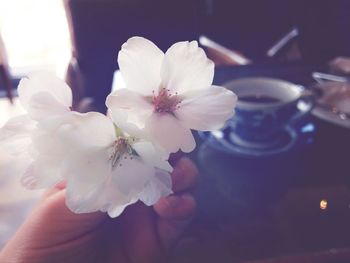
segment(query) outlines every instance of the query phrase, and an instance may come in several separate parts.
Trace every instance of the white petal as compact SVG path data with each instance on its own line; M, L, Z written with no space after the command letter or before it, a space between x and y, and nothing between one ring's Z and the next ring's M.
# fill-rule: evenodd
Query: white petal
M69 123L74 120L75 115L78 113L71 111L64 112L66 113L55 115L51 115L39 120L37 126L38 130L42 130L48 132L53 132L60 128L63 124L65 124Z
M105 193L106 193L109 205L107 210L108 214L112 217L116 217L120 215L127 206L133 204L139 200L139 196L147 184L148 181L153 177L155 173L155 169L149 165L145 165L141 160L137 158L129 159L130 158L125 159L121 162L121 166L116 167L114 171L111 179Z
M151 137L152 137L153 143L157 143L167 151L170 152L176 152L181 149L184 152L191 152L195 148L196 144L192 134L189 128L184 127L176 118L169 114L153 114L147 119L145 128Z
M163 150L158 147L156 148L151 142L145 141L139 141L135 143L134 143L132 147L143 160L150 165L151 165L169 172L172 172L173 168L172 167L167 160L168 160L169 156L170 155Z
M67 190L66 201L67 207L72 211L76 213L87 213L99 211L108 212L109 216L113 218L119 216L127 206L134 203L138 201L138 197L136 196L132 197L126 196L119 192L115 185L110 183L110 181L107 177L106 180L100 184L94 185L94 187L88 191L79 192L77 188L73 182L69 182L67 186ZM75 183L80 183L76 181Z
M169 174L159 170L157 175L153 167L145 164L140 158L135 156L131 159L129 155L122 157L120 162L111 170L111 163L106 155L102 151L98 151L87 153L76 153L73 158L69 158L68 166L70 167L68 174L67 195L66 204L73 212L80 213L85 213L98 211L108 212L111 217L116 217L120 215L127 206L136 202L142 197L147 202L153 201L162 196L169 194L171 191L171 181L169 184Z
M27 188L33 189L48 188L52 187L59 182L63 180L61 170L63 161L69 152L67 150L61 143L57 138L55 133L37 129L35 133L32 134L31 141L32 141L27 150L26 154L30 155L33 160L31 164L26 170L21 180L22 184Z
M73 113L70 119L65 123L59 127L59 131L57 131L57 135L62 142L67 148L72 149L80 149L94 147L99 147L104 148L108 147L112 144L115 139L115 129L113 123L109 118L104 115L100 113L94 112L84 113L86 114Z
M176 91L180 94L186 91L194 89L206 89L212 84L214 73L214 63L206 57L206 55L203 49L199 48L196 40L191 42L179 42L170 47L166 53L162 66L161 71L162 87Z
M113 121L116 126L122 130L124 135L127 136L127 135L136 139L142 139L149 140L149 137L144 128L143 129L138 126L134 123L132 122L128 122L128 113L122 110L114 110L113 113L111 112L108 113L110 117Z
M88 149L80 149L74 152L72 152L68 155L63 164L62 172L65 177L75 186L78 193L86 193L90 191L105 181L107 177L111 176L111 163L109 159L109 153L106 149L96 148L92 148Z
M126 207L137 202L138 200L138 198L136 197L131 199L127 202L122 203L124 204L117 204L119 205L113 204L115 205L110 205L107 212L108 212L108 215L112 218L114 218L118 216L124 211Z
M32 148L41 155L45 157L53 157L57 159L61 159L61 160L66 157L69 153L70 145L67 147L60 139L58 135L57 137L57 132L56 130L48 132L46 130L42 130L38 129L32 136Z
M121 190L121 186L118 182L118 180L115 180L115 177L111 177L107 182L106 180L106 186L104 190L103 194L105 201L104 207L102 207L101 211L103 211L108 212L109 216L113 218L118 216L123 212L126 207L138 201L139 200L138 193L142 190L138 189L134 189L134 191L128 191L130 192L126 195L124 190L124 194Z
M36 159L27 169L21 180L22 183L26 188L33 189L51 188L59 182L63 180L61 173L61 169L62 159L55 156L51 156L39 155Z
M51 94L59 103L68 108L72 106L72 94L71 90L67 84L62 80L58 78L53 74L48 72L42 72L38 73L32 74L27 78L22 79L18 87L18 92L21 104L24 108L28 108L28 104L32 96L40 92L47 92Z
M109 209L108 208L108 213L112 218L120 215L127 206L134 203L140 199L146 204L151 205L158 201L160 197L168 195L171 193L171 179L169 173L168 173L145 164L136 158L132 160L128 159L119 167L116 170L111 181L111 185L112 189L119 189L123 195L116 196Z
M137 107L140 109L147 109L145 110L152 108L152 104L145 99L145 96L135 91L127 89L121 89L115 91L108 96L106 100L106 104L109 109L113 110L113 108L117 108L129 110L135 107Z
M131 90L139 92L139 93L151 95L153 90L157 90L160 84L160 70L164 54L153 42L141 37L132 37L127 42L122 45L122 48L118 55L118 62L121 72L123 78L126 83L126 87Z
M127 113L126 118L126 122L131 123L135 125L140 128L144 128L145 123L145 119L150 116L153 110L153 106L152 106L151 102L146 101L145 97L136 92L126 89L121 89L114 92L106 98L106 104L116 125L119 126L124 123L118 123L122 121L119 116L121 111Z
M119 191L119 185L114 184L112 181L112 176L108 175L110 176L106 176L99 181L94 183L90 182L89 186L84 185L83 176L69 178L67 186L67 194L66 201L67 205L73 212L78 213L86 213L98 211L107 212L111 217L115 217L121 214L126 206L137 201L137 197L129 196L125 195Z
M25 153L21 154L13 155L8 154L0 149L0 184L2 180L2 179L7 181L7 178L17 178L18 181L22 175L23 176L25 172L31 164L33 160L31 156Z
M132 159L128 156L124 156L118 164L113 171L112 179L110 184L114 184L116 188L126 196L134 196L139 194L142 190L150 177L154 176L155 170L153 166L147 165L138 157L132 157Z
M237 96L232 92L222 87L214 86L208 89L195 91L192 91L183 95L188 97L182 101L181 106L175 113L177 117L182 123L186 127L193 129L204 131L213 130L222 128L227 120L233 116L234 112L234 108L237 101Z
M148 183L140 195L140 200L146 204L147 206L153 205L162 197L169 196L172 192L173 194L172 187L172 183L170 174L166 172L159 170L157 170L155 175L154 176Z
M58 115L63 115L69 112L70 112L70 108L66 106L61 103L53 96L49 92L43 91L44 92L39 92L32 95L30 100L29 100L27 106L28 104L27 110L30 117L35 120L40 120L48 118L52 118L50 117Z
M32 120L26 115L23 115L12 118L0 129L0 146L1 150L6 151L8 154L15 155L21 154L27 151L29 146L32 142L31 138L32 134L36 129L37 122Z
M66 204L74 213L85 213L97 211L101 209L107 204L106 193L106 182L110 176L111 173L110 164L106 150L97 149L93 150L89 150L79 151L71 153L65 161L62 171L67 180L67 189Z
M98 185L96 185L88 191L80 191L79 182L80 181L75 180L71 181L68 181L66 189L67 189L66 196L66 204L69 209L75 213L89 213L98 211L103 209L107 205L106 201L105 188L105 184L102 183Z
M147 139L148 137L147 133L133 122L128 122L128 115L127 111L114 109L112 113L112 111L108 111L108 115L113 121L116 126L122 130L124 134L127 134L133 137L138 138Z

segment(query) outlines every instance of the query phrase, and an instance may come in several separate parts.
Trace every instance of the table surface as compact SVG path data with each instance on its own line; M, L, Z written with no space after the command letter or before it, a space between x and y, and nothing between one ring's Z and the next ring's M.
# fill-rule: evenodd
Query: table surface
M300 142L288 152L264 158L252 158L235 156L215 150L196 134L197 150L189 155L198 165L201 175L201 180L195 191L198 204L197 214L185 235L174 250L170 262L243 262L249 260L269 258L284 255L292 255L337 248L350 248L350 171L349 167L350 157L350 131L330 124L311 116L302 121L313 123L317 129L308 143ZM312 83L311 72L317 68L313 66L287 65L250 65L252 66L217 68L214 83L220 85L234 78L253 76L274 77L305 85ZM328 205L326 210L320 209L320 200L327 200Z
M241 157L215 150L208 143L197 136L198 145L196 151L190 155L200 168L201 180L195 192L198 203L198 213L185 236L174 251L174 262L236 262L321 251L333 248L350 248L350 130L335 126L311 116L302 121L315 124L316 130L307 141L302 141L289 151L273 156L257 158ZM216 70L215 84L221 84L235 78L253 76L273 77L288 80L298 84L308 85L312 83L311 73L316 67L294 65L284 66L278 65L223 68ZM327 209L321 209L320 205L321 200L327 200Z

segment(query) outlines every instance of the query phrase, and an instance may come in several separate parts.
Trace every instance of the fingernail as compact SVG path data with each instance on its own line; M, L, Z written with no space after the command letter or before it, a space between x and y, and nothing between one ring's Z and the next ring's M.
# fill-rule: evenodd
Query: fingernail
M59 182L56 186L55 184L55 188L59 189L60 190L67 188L66 187L66 183L67 185L66 181L61 181L63 182Z

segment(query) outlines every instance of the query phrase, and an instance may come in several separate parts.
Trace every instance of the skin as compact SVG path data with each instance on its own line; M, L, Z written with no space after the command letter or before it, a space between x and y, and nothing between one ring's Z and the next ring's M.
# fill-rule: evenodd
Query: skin
M195 211L195 201L189 191L197 182L198 172L194 164L188 158L180 158L174 165L174 170L172 174L174 195L162 199L152 207L148 207L140 203L128 207L120 217L113 219L109 218L107 214L99 212L87 214L73 214L65 205L65 190L63 185L48 191L15 235L0 253L0 262L32 263L81 262L104 262L131 263L162 262L166 260L166 253L179 237L189 222Z

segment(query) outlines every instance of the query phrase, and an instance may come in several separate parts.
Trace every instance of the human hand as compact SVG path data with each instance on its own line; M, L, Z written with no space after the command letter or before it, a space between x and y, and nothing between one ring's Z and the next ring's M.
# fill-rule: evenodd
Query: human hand
M195 200L188 192L196 183L198 175L195 165L188 158L182 158L175 163L172 175L174 195L159 200L153 207L148 207L140 203L127 208L121 216L115 219L109 218L107 214L99 212L87 214L74 214L65 206L65 190L63 186L53 189L46 193L42 200L33 211L15 235L0 253L0 262L32 263L81 262L87 263L92 262L144 263L161 261L164 257L168 248L172 246L187 225L195 210Z

